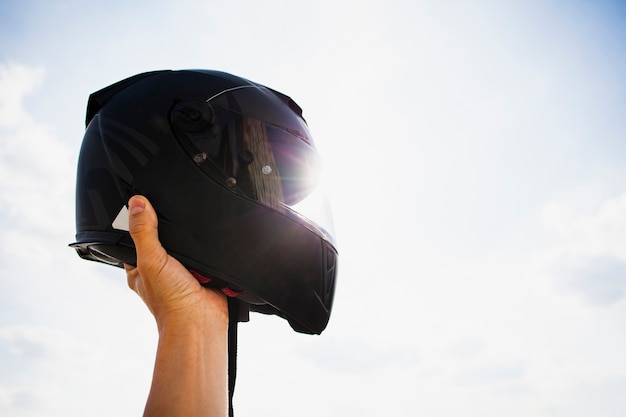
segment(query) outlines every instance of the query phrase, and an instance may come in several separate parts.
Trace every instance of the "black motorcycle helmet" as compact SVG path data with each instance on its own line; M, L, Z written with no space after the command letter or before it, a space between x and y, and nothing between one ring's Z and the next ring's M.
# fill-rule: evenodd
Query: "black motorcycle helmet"
M320 334L326 326L331 312L335 283L337 251L329 228L306 217L301 209L315 193L320 162L301 110L289 97L263 86L223 72L200 70L169 71L165 70L136 75L93 93L88 102L85 134L78 163L76 198L76 242L71 244L82 258L118 266L136 263L135 248L128 232L126 203L133 194L146 195L158 214L160 240L166 250L188 268L203 282L223 289L240 300L252 310L282 316L298 332Z

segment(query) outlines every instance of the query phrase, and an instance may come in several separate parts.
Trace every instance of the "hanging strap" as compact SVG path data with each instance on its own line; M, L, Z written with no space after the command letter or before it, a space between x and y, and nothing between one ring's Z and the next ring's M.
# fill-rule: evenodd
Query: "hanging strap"
M228 365L229 407L229 411L228 413L229 417L234 417L233 404L233 398L236 378L237 358L237 326L240 319L240 303L238 299L232 297L228 297L229 322L228 327Z

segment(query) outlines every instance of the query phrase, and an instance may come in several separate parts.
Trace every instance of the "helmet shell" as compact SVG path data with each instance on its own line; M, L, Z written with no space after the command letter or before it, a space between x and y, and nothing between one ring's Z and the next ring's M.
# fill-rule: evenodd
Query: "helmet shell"
M330 234L314 223L298 215L288 207L310 191L295 175L308 167L317 154L300 109L289 97L261 85L223 72L202 70L165 71L138 74L92 94L89 99L85 132L78 162L76 194L76 242L71 245L82 258L118 266L137 263L134 247L125 223L127 201L132 195L141 194L150 200L158 215L160 240L165 249L189 269L211 279L212 286L229 288L254 311L280 315L298 332L319 334L324 330L330 317L335 285L337 251ZM249 119L280 136L267 149L275 149L272 160L283 174L279 179L284 196L279 203L269 203L261 198L258 183L245 167L259 157L242 140L242 122ZM262 166L264 175L272 171L270 164Z

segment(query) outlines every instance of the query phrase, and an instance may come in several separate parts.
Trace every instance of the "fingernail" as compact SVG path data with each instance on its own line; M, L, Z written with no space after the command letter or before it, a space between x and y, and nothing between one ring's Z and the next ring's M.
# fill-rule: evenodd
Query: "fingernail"
M143 212L145 208L145 204L143 200L138 198L132 198L129 202L129 211L131 215L139 214L139 213Z

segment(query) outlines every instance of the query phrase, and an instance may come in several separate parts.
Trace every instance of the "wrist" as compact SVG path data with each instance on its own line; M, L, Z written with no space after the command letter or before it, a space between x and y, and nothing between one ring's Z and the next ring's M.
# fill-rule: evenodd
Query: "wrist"
M175 309L163 311L155 315L158 329L160 334L165 331L175 330L179 331L207 331L207 329L224 329L225 332L228 327L228 304L227 299L223 294L208 290L202 290L207 292L207 296L193 304Z

